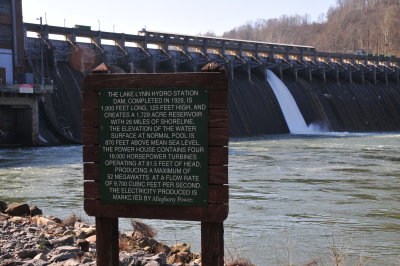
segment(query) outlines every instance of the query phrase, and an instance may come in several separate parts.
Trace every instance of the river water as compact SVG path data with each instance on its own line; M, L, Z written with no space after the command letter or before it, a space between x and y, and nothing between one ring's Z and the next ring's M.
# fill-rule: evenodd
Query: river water
M225 224L225 237L226 255L249 257L255 265L276 265L303 264L316 259L328 265L333 265L331 251L336 250L342 258L349 261L348 265L354 265L358 260L368 261L368 265L400 265L400 152L399 148L400 134L329 134L316 136L282 135L231 139L229 145L230 212ZM0 199L9 202L26 201L42 208L45 214L65 218L74 213L93 223L93 218L85 215L82 209L82 154L80 146L0 149ZM169 244L180 242L190 242L195 252L200 250L200 224L195 222L144 220L160 232L156 238ZM129 230L129 220L120 218L120 230Z

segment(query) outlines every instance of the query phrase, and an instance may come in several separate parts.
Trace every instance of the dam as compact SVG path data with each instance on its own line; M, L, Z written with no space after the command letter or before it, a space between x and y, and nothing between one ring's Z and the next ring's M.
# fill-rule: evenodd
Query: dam
M31 144L81 143L82 138L81 123L82 116L81 109L86 103L82 102L81 86L84 76L100 65L112 73L165 73L211 71L225 71L229 82L229 127L231 136L244 136L262 134L284 134L290 131L276 96L268 81L268 73L273 73L286 85L294 99L307 125L319 125L327 131L365 132L400 131L400 59L392 56L365 54L342 54L322 52L311 46L303 46L199 36L193 36L142 30L135 35L110 32L94 31L89 27L80 25L70 28L39 24L23 23L23 31L24 66L23 77L31 77L32 87L39 88L31 95L35 105L35 133ZM17 92L12 93L1 87L0 116L8 117L9 113L5 112L19 96L28 97ZM0 126L0 144L15 142L3 132L11 136L14 129L10 124ZM15 77L15 83L25 83Z

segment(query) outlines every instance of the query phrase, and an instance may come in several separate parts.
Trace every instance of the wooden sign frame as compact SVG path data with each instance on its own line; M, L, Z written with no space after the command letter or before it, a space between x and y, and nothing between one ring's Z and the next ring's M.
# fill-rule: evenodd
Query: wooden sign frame
M95 74L87 76L83 83L83 153L84 175L84 208L87 214L96 217L97 235L97 248L103 251L98 253L97 265L118 265L118 217L197 221L202 221L202 257L203 265L223 265L223 221L228 217L228 147L228 116L227 103L228 85L225 73L215 72L199 73L143 74ZM100 124L99 113L99 91L103 88L176 88L179 87L208 87L208 206L173 206L122 204L106 203L100 202L99 175L99 128Z

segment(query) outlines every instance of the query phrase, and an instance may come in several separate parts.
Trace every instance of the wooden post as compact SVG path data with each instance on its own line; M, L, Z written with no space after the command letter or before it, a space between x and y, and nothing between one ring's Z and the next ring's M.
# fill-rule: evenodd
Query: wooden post
M247 63L247 69L248 79L251 83L251 67L250 63Z
M224 230L222 222L201 222L201 230L202 266L224 266Z
M336 63L335 69L336 81L338 85L340 83L339 78L340 78L339 73L339 67Z
M100 266L119 266L119 248L118 225L118 218L96 217L96 233L97 265Z

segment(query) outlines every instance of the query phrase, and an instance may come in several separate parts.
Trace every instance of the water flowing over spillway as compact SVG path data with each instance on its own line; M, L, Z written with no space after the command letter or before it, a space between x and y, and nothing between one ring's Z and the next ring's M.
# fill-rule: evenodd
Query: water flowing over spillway
M288 127L291 134L313 134L317 133L312 125L308 126L305 121L301 113L295 100L289 90L283 82L270 70L266 70L266 74L268 82L272 88L275 95L278 101L282 112L286 121Z

